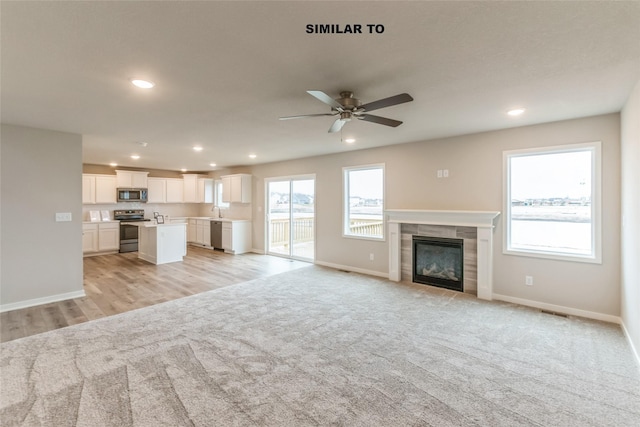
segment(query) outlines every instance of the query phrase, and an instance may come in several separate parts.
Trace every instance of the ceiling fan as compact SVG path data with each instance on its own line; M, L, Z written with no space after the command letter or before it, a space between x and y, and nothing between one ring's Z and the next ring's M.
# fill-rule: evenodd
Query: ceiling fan
M367 113L371 111L412 101L414 100L409 94L404 93L365 104L353 96L353 92L347 91L340 92L340 98L334 99L322 91L306 91L312 96L331 107L331 113L303 115L281 117L278 119L283 120L322 116L337 116L337 118L330 128L328 132L332 133L340 131L346 122L350 121L353 118L392 127L396 127L404 122L369 114Z

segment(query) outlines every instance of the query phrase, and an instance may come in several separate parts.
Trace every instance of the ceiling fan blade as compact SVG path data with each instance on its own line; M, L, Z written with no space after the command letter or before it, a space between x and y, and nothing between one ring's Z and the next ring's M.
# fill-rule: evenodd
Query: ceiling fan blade
M325 93L321 91L308 91L306 92L313 96L317 99L326 104L339 111L343 111L343 106L340 104L335 100Z
M365 111L371 111L408 102L413 101L413 99L410 95L406 93L401 94L397 95L362 105L359 108Z
M280 117L279 120L286 120L304 118L310 117L327 116L334 116L339 113L332 114L330 113L323 113L319 114L314 114L304 115L290 116Z
M332 125L329 130L328 133L332 133L339 132L342 128L346 122L347 121L345 121L341 119L337 119Z
M400 126L403 122L392 119L387 118L368 114L363 114L355 116L359 119L366 121L384 125L394 127Z

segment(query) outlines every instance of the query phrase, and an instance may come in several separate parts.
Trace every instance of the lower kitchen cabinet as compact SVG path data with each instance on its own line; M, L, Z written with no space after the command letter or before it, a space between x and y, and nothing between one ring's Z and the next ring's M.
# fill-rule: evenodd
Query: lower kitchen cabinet
M83 253L85 256L113 252L117 252L119 249L119 222L106 222L102 223L83 223L83 233L82 237Z
M98 224L98 251L119 251L119 223L113 223L102 223Z
M98 252L98 224L83 224L82 244L83 250L83 254Z
M239 254L250 252L252 243L251 236L251 221L228 221L222 223L222 247L226 253Z
M208 247L211 247L211 231L210 227L211 219L198 219L190 218L188 225L188 236L187 241L192 244Z

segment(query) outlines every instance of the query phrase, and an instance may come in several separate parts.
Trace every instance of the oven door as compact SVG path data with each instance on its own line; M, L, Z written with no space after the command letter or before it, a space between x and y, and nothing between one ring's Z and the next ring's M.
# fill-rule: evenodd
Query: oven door
M134 252L138 250L138 228L136 225L121 223L120 226L120 246L119 253L130 252Z

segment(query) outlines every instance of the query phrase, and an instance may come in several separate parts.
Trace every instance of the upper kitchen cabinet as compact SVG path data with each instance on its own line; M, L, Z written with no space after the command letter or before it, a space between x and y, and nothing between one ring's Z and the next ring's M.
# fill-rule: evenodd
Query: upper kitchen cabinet
M148 185L148 203L182 203L186 202L185 197L185 191L184 180L179 178L161 178L151 177L147 179Z
M222 201L228 203L251 203L251 194L252 176L248 174L237 174L233 175L221 176L223 189L222 194Z
M82 174L82 200L83 204L114 204L117 202L116 181L116 176L108 175Z
M166 182L166 178L148 178L147 182L148 194L148 203L166 203Z
M213 198L214 180L210 178L198 178L197 201L199 203L213 203Z
M192 174L183 174L184 192L184 203L213 203L213 180L202 175Z
M138 171L128 171L116 170L117 178L117 188L148 188L148 172Z
M184 203L184 190L183 179L175 178L166 178L166 203Z

